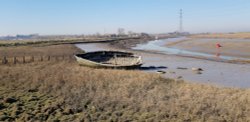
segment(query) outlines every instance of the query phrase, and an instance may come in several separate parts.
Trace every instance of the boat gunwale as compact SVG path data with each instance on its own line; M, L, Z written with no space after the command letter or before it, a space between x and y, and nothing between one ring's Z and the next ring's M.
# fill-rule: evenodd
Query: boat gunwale
M77 60L77 62L81 65L83 65L93 67L102 67L117 68L135 67L140 67L143 63L141 57L141 56L136 55L130 52L120 51L96 51L92 52L88 52L79 54L76 54L74 55ZM137 62L133 64L129 65L120 65L108 64L97 62L90 60L80 57L80 55L95 53L104 53L102 52L106 52L117 53L115 52L120 53L122 53L127 54L135 58L137 58ZM85 62L88 63L88 64L85 64L81 62ZM93 65L89 65L90 62L90 64L94 64Z

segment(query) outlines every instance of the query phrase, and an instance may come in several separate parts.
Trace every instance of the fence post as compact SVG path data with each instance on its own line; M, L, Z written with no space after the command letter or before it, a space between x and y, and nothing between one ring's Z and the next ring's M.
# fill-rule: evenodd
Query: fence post
M4 64L7 64L8 62L7 58L6 57L5 55L2 60L3 65Z
M26 63L25 56L23 56L23 63Z
M50 61L50 56L48 56L48 61Z
M31 62L34 62L34 56L31 56Z
M17 60L15 56L14 55L13 62L15 65L17 62Z
M41 57L40 60L41 61L43 61L43 56L39 56Z

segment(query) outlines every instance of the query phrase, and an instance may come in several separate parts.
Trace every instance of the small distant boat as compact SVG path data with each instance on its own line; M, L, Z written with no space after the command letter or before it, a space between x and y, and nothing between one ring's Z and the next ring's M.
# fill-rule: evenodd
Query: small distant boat
M141 56L134 55L134 54L129 52L113 51L96 51L94 52L90 52L82 54L76 54L75 56L77 60L77 61L80 65L92 67L101 68L123 68L127 69L136 68L140 67L143 63L142 62Z

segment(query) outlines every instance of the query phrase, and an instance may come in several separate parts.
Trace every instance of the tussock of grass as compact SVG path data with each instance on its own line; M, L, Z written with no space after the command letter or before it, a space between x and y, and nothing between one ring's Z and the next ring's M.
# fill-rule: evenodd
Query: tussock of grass
M34 63L25 65L5 66L1 66L0 75L0 95L2 98L0 105L4 106L0 111L4 115L8 116L10 120L20 120L24 121L31 120L45 120L49 121L54 120L74 121L79 120L90 120L95 121L99 120L126 121L132 120L141 121L157 121L161 120L176 121L249 121L250 107L250 91L246 90L226 88L218 88L210 86L186 83L182 81L177 81L169 79L162 79L159 75L143 73L139 71L111 70L109 69L93 69L79 66L75 63L61 62L58 63L50 62L44 63ZM9 103L4 102L4 99L14 97L19 102Z

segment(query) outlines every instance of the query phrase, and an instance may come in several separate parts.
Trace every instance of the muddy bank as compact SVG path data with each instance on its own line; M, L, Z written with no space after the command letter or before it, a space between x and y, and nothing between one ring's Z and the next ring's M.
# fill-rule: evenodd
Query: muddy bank
M241 32L237 33L216 33L200 34L194 34L189 36L189 37L194 38L202 39L206 38L210 39L208 38L212 39L216 38L225 39L250 39L250 32Z
M172 45L177 45L181 43L190 42L189 38L184 37L181 37L177 38L173 38L157 40L151 41L145 44L139 44L136 46L131 48L135 50L145 51L153 53L169 54L184 57L186 57L200 59L208 60L220 62L237 63L248 63L250 60L249 58L245 57L240 57L225 55L220 54L219 52L215 54L212 54L201 51L194 51L186 49L175 47ZM192 48L192 45L189 45L189 47L191 46ZM218 51L220 50L219 48Z
M117 48L126 49L130 49L128 48L138 45L136 44L141 44L146 43L154 39L152 38L154 37L143 37L145 38L135 39L130 39L115 41L109 43L111 47L112 46Z
M161 39L175 38L179 36L175 35L158 35L155 36L150 36L138 38L126 39L116 41L110 42L109 41L109 45L113 48L121 49L125 49L128 50L132 48L130 47L134 47L139 44L145 44L151 41L156 39L156 37L160 40Z
M199 52L211 54L215 56L216 57L225 56L229 56L246 58L250 58L250 39L187 39L175 43L167 44L166 43L166 47L171 47L186 50L197 52ZM216 48L216 44L218 43L223 46L220 48Z

